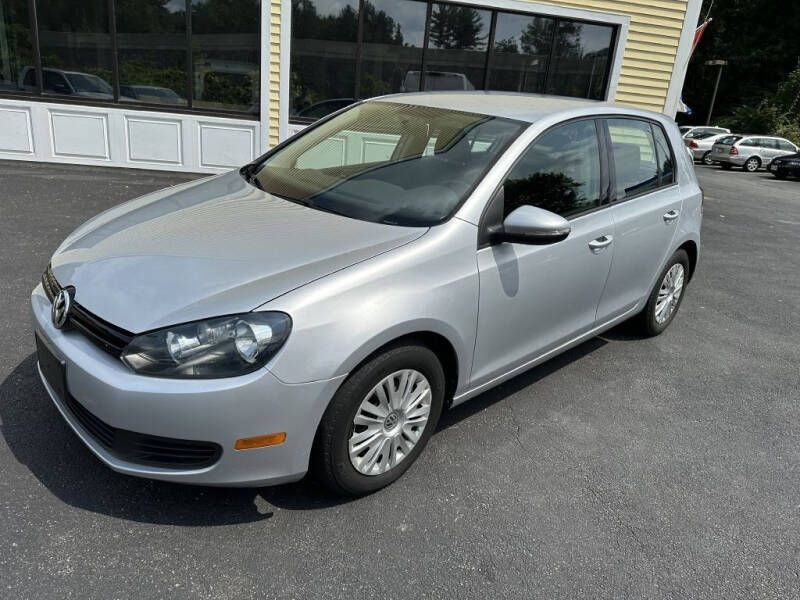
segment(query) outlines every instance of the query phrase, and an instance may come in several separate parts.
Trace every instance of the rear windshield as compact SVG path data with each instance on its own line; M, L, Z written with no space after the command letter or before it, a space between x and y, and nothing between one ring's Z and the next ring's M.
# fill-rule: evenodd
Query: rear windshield
M315 208L362 220L405 226L429 226L446 220L481 179L488 169L526 126L513 120L466 112L389 102L368 102L356 106L319 125L270 155L262 164L252 170L251 182L274 195Z
M702 140L719 134L715 133L702 131L696 131L686 135L686 138L689 139Z
M732 145L743 138L740 136L730 135L732 136L727 136L722 138L717 141L718 144Z

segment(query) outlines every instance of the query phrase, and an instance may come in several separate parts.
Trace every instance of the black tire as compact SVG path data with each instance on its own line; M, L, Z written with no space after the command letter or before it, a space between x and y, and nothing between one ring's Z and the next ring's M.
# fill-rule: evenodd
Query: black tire
M779 170L773 172L773 174L777 179L782 180L786 179L787 175L785 171L779 169Z
M761 165L761 160L757 157L749 157L743 166L742 169L749 173L757 172Z
M730 170L732 169L732 165L728 163L721 163L720 165L723 170Z
M434 352L422 345L409 344L393 347L364 364L351 374L338 390L324 414L318 430L312 457L314 470L323 483L335 492L345 495L356 496L370 494L396 481L415 461L423 450L436 427L443 408L446 385L444 371L440 362ZM365 475L357 471L350 460L348 447L356 412L364 399L373 387L387 376L401 369L415 369L427 377L431 390L431 407L428 420L422 435L407 456L387 472L377 475Z
M643 311L639 315L639 326L643 335L650 337L661 334L669 325L674 318L678 311L686 294L686 289L690 273L690 265L688 254L681 249L676 251L668 261L657 279ZM684 270L683 290L678 299L678 302L669 316L663 323L657 323L655 311L658 294L664 279L667 273L672 266L679 263L682 265Z
M715 163L714 162L711 156L711 152L709 150L708 152L704 153L702 157L701 161L704 165L711 166Z

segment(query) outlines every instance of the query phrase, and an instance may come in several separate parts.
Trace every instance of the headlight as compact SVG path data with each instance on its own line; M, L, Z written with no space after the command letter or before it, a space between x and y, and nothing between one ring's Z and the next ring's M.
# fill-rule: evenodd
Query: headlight
M236 376L257 370L276 354L286 340L291 330L291 318L282 312L255 312L245 314L187 323L136 336L122 352L122 361L138 374L169 378L220 378Z

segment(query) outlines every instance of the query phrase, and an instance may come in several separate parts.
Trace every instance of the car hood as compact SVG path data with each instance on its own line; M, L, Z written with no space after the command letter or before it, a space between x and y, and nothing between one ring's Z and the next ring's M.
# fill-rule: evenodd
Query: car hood
M52 271L61 286L75 286L75 300L95 315L119 327L137 333L186 321L248 311L304 284L407 243L423 235L428 228L408 228L361 221L312 209L279 198L253 187L235 171L223 175L170 188L130 201L97 216L76 230L63 242L51 260Z

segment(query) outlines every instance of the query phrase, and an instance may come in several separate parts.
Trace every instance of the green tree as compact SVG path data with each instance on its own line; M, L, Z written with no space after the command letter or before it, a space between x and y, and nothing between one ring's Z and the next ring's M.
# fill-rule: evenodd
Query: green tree
M483 30L483 22L480 12L476 9L451 5L438 4L431 15L430 40L434 47L444 49L475 49L482 46L487 36L481 34Z

